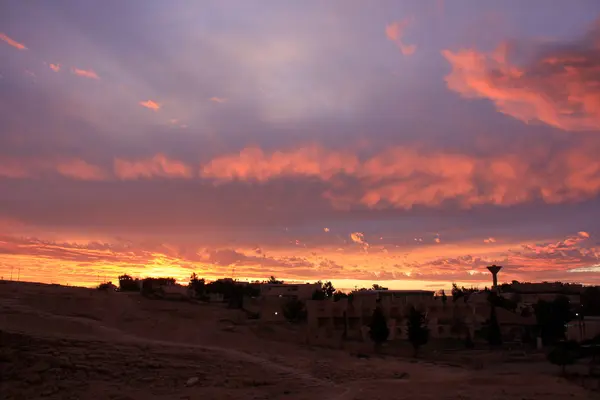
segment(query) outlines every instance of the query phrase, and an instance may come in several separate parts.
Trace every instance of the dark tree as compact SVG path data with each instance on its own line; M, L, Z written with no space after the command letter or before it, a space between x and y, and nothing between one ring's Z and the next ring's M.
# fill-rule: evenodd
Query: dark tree
M487 337L488 343L492 346L498 346L502 344L502 340L501 331L497 318L496 311L496 307L492 305L490 313L490 317L487 324Z
M453 283L451 292L452 296L454 302L462 298L465 302L467 302L469 297L472 293L478 292L478 289L474 287L468 288L466 288L463 286L459 288L456 283Z
M325 294L327 298L331 298L334 294L336 291L336 290L331 282L332 281L328 281L323 284L322 285L322 290Z
M490 292L488 296L488 301L491 306L502 308L510 311L515 312L519 304L511 299L504 298L503 296L499 296L496 292Z
M189 286L192 290L196 298L203 298L205 295L205 287L206 283L204 278L199 278L196 273L193 273L190 278L189 285L188 283Z
M333 295L333 297L334 301L338 301L345 298L349 298L349 295L345 293L338 290Z
M566 370L566 366L569 365L574 364L577 360L579 352L579 343L572 341L562 342L558 343L554 349L547 354L547 359L553 364L557 365L561 367L561 374L565 376Z
M110 282L104 282L98 285L97 289L103 291L107 291L111 289L113 287L112 282L108 281Z
M571 310L569 299L565 296L558 296L554 301L550 302L540 300L534 307L537 325L537 330L541 338L544 345L551 345L565 338L566 330L566 324L573 319L574 316Z
M377 284L373 284L372 286L372 290L388 290L388 288Z
M376 350L387 340L390 332L387 323L386 319L380 306L375 308L373 313L370 325L370 329L369 333L371 338L375 344Z
M409 312L407 324L408 333L408 337L413 347L414 351L415 358L418 354L419 348L427 343L429 338L429 330L427 324L427 320L424 312L420 311L413 306L412 305Z
M270 276L269 281L268 279L267 283L272 284L283 284L284 282L283 280L279 280L274 277L275 276Z
M285 319L293 323L303 322L306 318L306 311L304 302L297 299L289 299L282 307L282 311Z
M600 316L600 286L592 286L586 288L583 292L581 296L582 310L583 315L590 316Z
M451 294L454 302L455 302L460 298L464 296L464 294L461 290L457 285L456 283L452 283L452 287Z
M326 295L324 291L319 289L318 289L314 291L312 295L312 300L317 300L321 301L326 299Z
M441 300L444 307L447 303L447 296L444 290L442 290L441 293Z
M312 296L313 301L314 300L323 300L328 299L332 297L336 291L336 290L333 285L330 281L323 283L320 280L316 283L319 284L320 288L316 290L315 291Z
M140 283L139 279L135 279L130 276L126 274L125 274L118 277L119 283L119 290L122 291L139 291L140 289Z

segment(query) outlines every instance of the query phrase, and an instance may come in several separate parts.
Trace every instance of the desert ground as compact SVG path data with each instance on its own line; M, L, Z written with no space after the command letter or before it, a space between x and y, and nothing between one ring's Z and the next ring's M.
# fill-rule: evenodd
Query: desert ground
M301 399L343 400L362 399L482 399L491 400L594 399L599 393L584 389L557 376L557 368L543 361L489 364L475 368L465 365L380 355L358 356L349 351L311 347L292 339L298 332L284 326L266 327L257 320L248 320L242 312L221 306L145 299L136 293L104 292L90 289L26 283L0 282L0 399ZM283 340L273 340L275 329ZM260 334L269 329L270 335Z

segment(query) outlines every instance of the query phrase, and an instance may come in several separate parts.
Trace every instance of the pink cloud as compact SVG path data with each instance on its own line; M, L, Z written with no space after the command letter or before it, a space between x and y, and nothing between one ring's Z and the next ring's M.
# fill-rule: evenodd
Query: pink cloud
M146 101L140 101L139 104L144 107L150 109L154 111L158 111L161 107L162 106L158 103L152 100L148 100Z
M56 64L50 63L49 66L49 68L55 72L59 72L61 68L60 64Z
M329 151L317 146L310 146L267 153L254 147L244 149L237 154L216 157L201 168L201 176L220 182L238 180L263 182L284 177L315 178L329 183L329 188L323 194L336 208L345 209L359 205L375 208L398 208L409 209L416 205L439 206L448 201L464 208L485 204L509 206L539 200L552 204L580 201L591 198L600 193L600 162L597 158L598 145L591 144L577 148L566 149L548 158L541 152L536 154L500 153L489 158L450 152L426 151L405 147L393 147L363 160L353 153L346 151ZM348 177L354 179L353 183L348 183L340 177ZM545 164L548 168L538 168Z
M169 178L192 178L193 174L192 169L187 165L181 161L169 159L164 154L158 154L151 158L133 161L121 159L115 159L114 164L114 172L117 177L124 180L139 179L156 177Z
M414 54L417 48L416 45L408 45L403 42L405 31L412 22L412 18L407 18L400 21L394 22L386 26L385 32L388 39L396 43L396 44L401 51L403 55L410 55Z
M574 43L555 43L553 47L546 44L538 50L533 46L519 52L516 44L502 43L490 54L471 49L462 49L457 51L445 50L441 52L452 67L452 71L445 77L448 88L467 98L478 98L491 100L498 111L526 123L537 121L563 130L576 131L600 130L600 89L597 78L599 69L597 44L600 40L600 26L596 26L583 39ZM512 56L518 52L522 60L525 53L529 52L529 62L516 63L511 61Z
M211 97L213 98L210 98L210 101L217 103L224 103L228 100L225 98L215 97Z
M99 181L107 179L108 177L107 173L102 168L88 163L80 159L71 160L59 162L56 166L57 172L66 177L78 180L93 181Z
M5 42L9 45L19 50L27 50L27 47L21 43L18 42L9 37L5 34L1 32L0 33L0 40L4 41Z
M92 79L100 79L96 72L92 70L87 70L75 68L72 68L72 73L78 76L79 76Z

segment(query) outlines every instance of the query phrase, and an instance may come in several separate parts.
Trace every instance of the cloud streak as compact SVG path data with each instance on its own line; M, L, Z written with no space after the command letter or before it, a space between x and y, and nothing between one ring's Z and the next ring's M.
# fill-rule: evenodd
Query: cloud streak
M151 158L138 160L115 159L114 164L114 171L117 177L124 180L148 179L153 178L167 178L188 179L193 177L193 173L191 168L183 162L170 159L162 154L158 154Z
M20 43L1 32L0 33L0 39L9 45L19 50L27 50L27 48L24 44Z
M100 79L100 78L95 71L91 70L80 69L78 68L73 67L71 70L73 74L74 74L81 77L92 79Z

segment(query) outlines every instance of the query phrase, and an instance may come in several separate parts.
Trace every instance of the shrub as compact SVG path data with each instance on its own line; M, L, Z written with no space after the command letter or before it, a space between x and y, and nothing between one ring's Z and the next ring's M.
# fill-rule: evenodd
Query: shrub
M297 299L289 299L282 307L282 311L284 316L286 320L290 322L295 323L301 322L305 320L307 315L304 302Z
M388 338L390 332L387 323L385 316L381 308L380 307L376 307L373 313L369 332L371 338L375 344L376 349L380 347Z
M105 291L111 290L113 287L113 286L112 282L106 282L99 284L97 287L98 290Z
M427 343L429 338L429 330L427 326L427 321L424 312L417 310L414 306L410 308L407 325L408 331L408 337L414 349L414 355L417 356L419 348Z
M487 324L487 337L488 343L492 346L497 346L502 344L501 330L497 318L495 305L491 307L491 308L489 321L488 319Z
M139 279L135 279L130 276L126 274L125 274L118 277L119 281L119 287L120 291L139 291L140 289L140 283Z
M579 343L572 341L559 342L556 347L546 355L548 360L550 363L561 366L561 374L565 376L566 370L566 366L570 365L575 363L577 359L579 351Z

